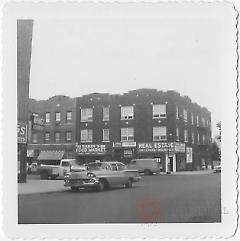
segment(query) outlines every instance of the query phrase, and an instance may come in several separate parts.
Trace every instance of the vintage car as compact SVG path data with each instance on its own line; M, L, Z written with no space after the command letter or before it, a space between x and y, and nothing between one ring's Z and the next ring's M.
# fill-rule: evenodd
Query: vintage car
M74 191L76 191L80 188L89 188L101 191L108 189L114 186L118 186L123 185L127 188L131 188L133 182L137 182L141 179L138 170L129 170L123 163L114 161L116 162L96 162L87 164L87 171L75 172L70 172L65 174L64 179L64 186L69 187Z
M218 173L221 172L221 165L218 165L214 167L214 173Z

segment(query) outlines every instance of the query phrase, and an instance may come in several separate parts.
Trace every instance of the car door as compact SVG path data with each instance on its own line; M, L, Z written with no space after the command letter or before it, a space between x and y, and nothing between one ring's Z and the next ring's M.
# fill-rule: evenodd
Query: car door
M62 177L66 174L64 173L70 172L70 163L67 161L62 161L60 166L59 175L61 177Z
M126 170L126 165L125 165L122 163L117 163L117 164L119 179L121 183L122 184L126 184L128 180L129 177L128 176Z

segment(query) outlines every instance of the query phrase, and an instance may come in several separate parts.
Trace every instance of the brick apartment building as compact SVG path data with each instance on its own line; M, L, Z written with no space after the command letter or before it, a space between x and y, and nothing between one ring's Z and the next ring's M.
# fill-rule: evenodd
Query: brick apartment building
M186 170L196 170L209 167L211 165L211 161L208 155L208 146L211 141L211 113L205 108L191 102L190 98L180 96L180 94L174 91L170 91L164 92L153 89L139 89L120 95L99 94L95 93L77 98L77 104L76 140L78 144L76 150L76 157L83 163L96 160L117 160L127 163L134 158L142 158L146 157L157 158L165 171L168 164L171 171Z
M98 160L117 160L127 163L134 158L142 158L147 157L156 158L164 170L170 169L172 172L183 170L196 170L207 168L212 165L209 155L208 149L211 142L211 113L204 107L200 107L198 104L191 102L190 98L183 96L174 91L170 91L164 92L153 89L138 89L126 93L122 95L115 95L94 93L73 99L65 96L56 96L44 101L32 101L30 113L38 112L44 116L45 124L45 129L41 131L32 132L32 138L30 142L29 149L42 151L47 150L51 151L58 150L64 151L64 157L75 157L82 163Z
M64 158L75 158L75 145L76 141L75 137L76 129L76 99L65 96L59 96L61 95L52 97L47 100L43 100L37 101L33 99L30 99L29 104L29 120L31 120L32 115L37 115L43 118L44 122L44 129L37 129L29 130L30 132L28 148L28 157L31 158L31 157L36 159L39 155L44 155L44 158L50 159L57 154Z

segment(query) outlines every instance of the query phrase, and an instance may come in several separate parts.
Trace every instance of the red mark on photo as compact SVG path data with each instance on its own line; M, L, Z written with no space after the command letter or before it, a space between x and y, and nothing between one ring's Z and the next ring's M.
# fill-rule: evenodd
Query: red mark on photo
M161 218L161 212L160 203L158 200L150 199L144 199L146 200L139 201L137 207L139 218L140 218L142 222L159 222Z

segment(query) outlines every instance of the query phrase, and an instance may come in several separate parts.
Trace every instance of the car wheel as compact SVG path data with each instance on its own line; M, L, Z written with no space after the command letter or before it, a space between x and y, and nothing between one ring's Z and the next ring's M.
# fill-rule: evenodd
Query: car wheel
M71 189L73 192L77 192L78 191L78 187L71 187Z
M100 180L99 183L98 188L97 186L97 191L104 191L106 188L106 184L104 180Z
M125 187L128 188L132 188L132 182L133 184L132 179L129 179L127 184L125 184Z
M152 175L152 172L149 170L144 170L144 175Z

